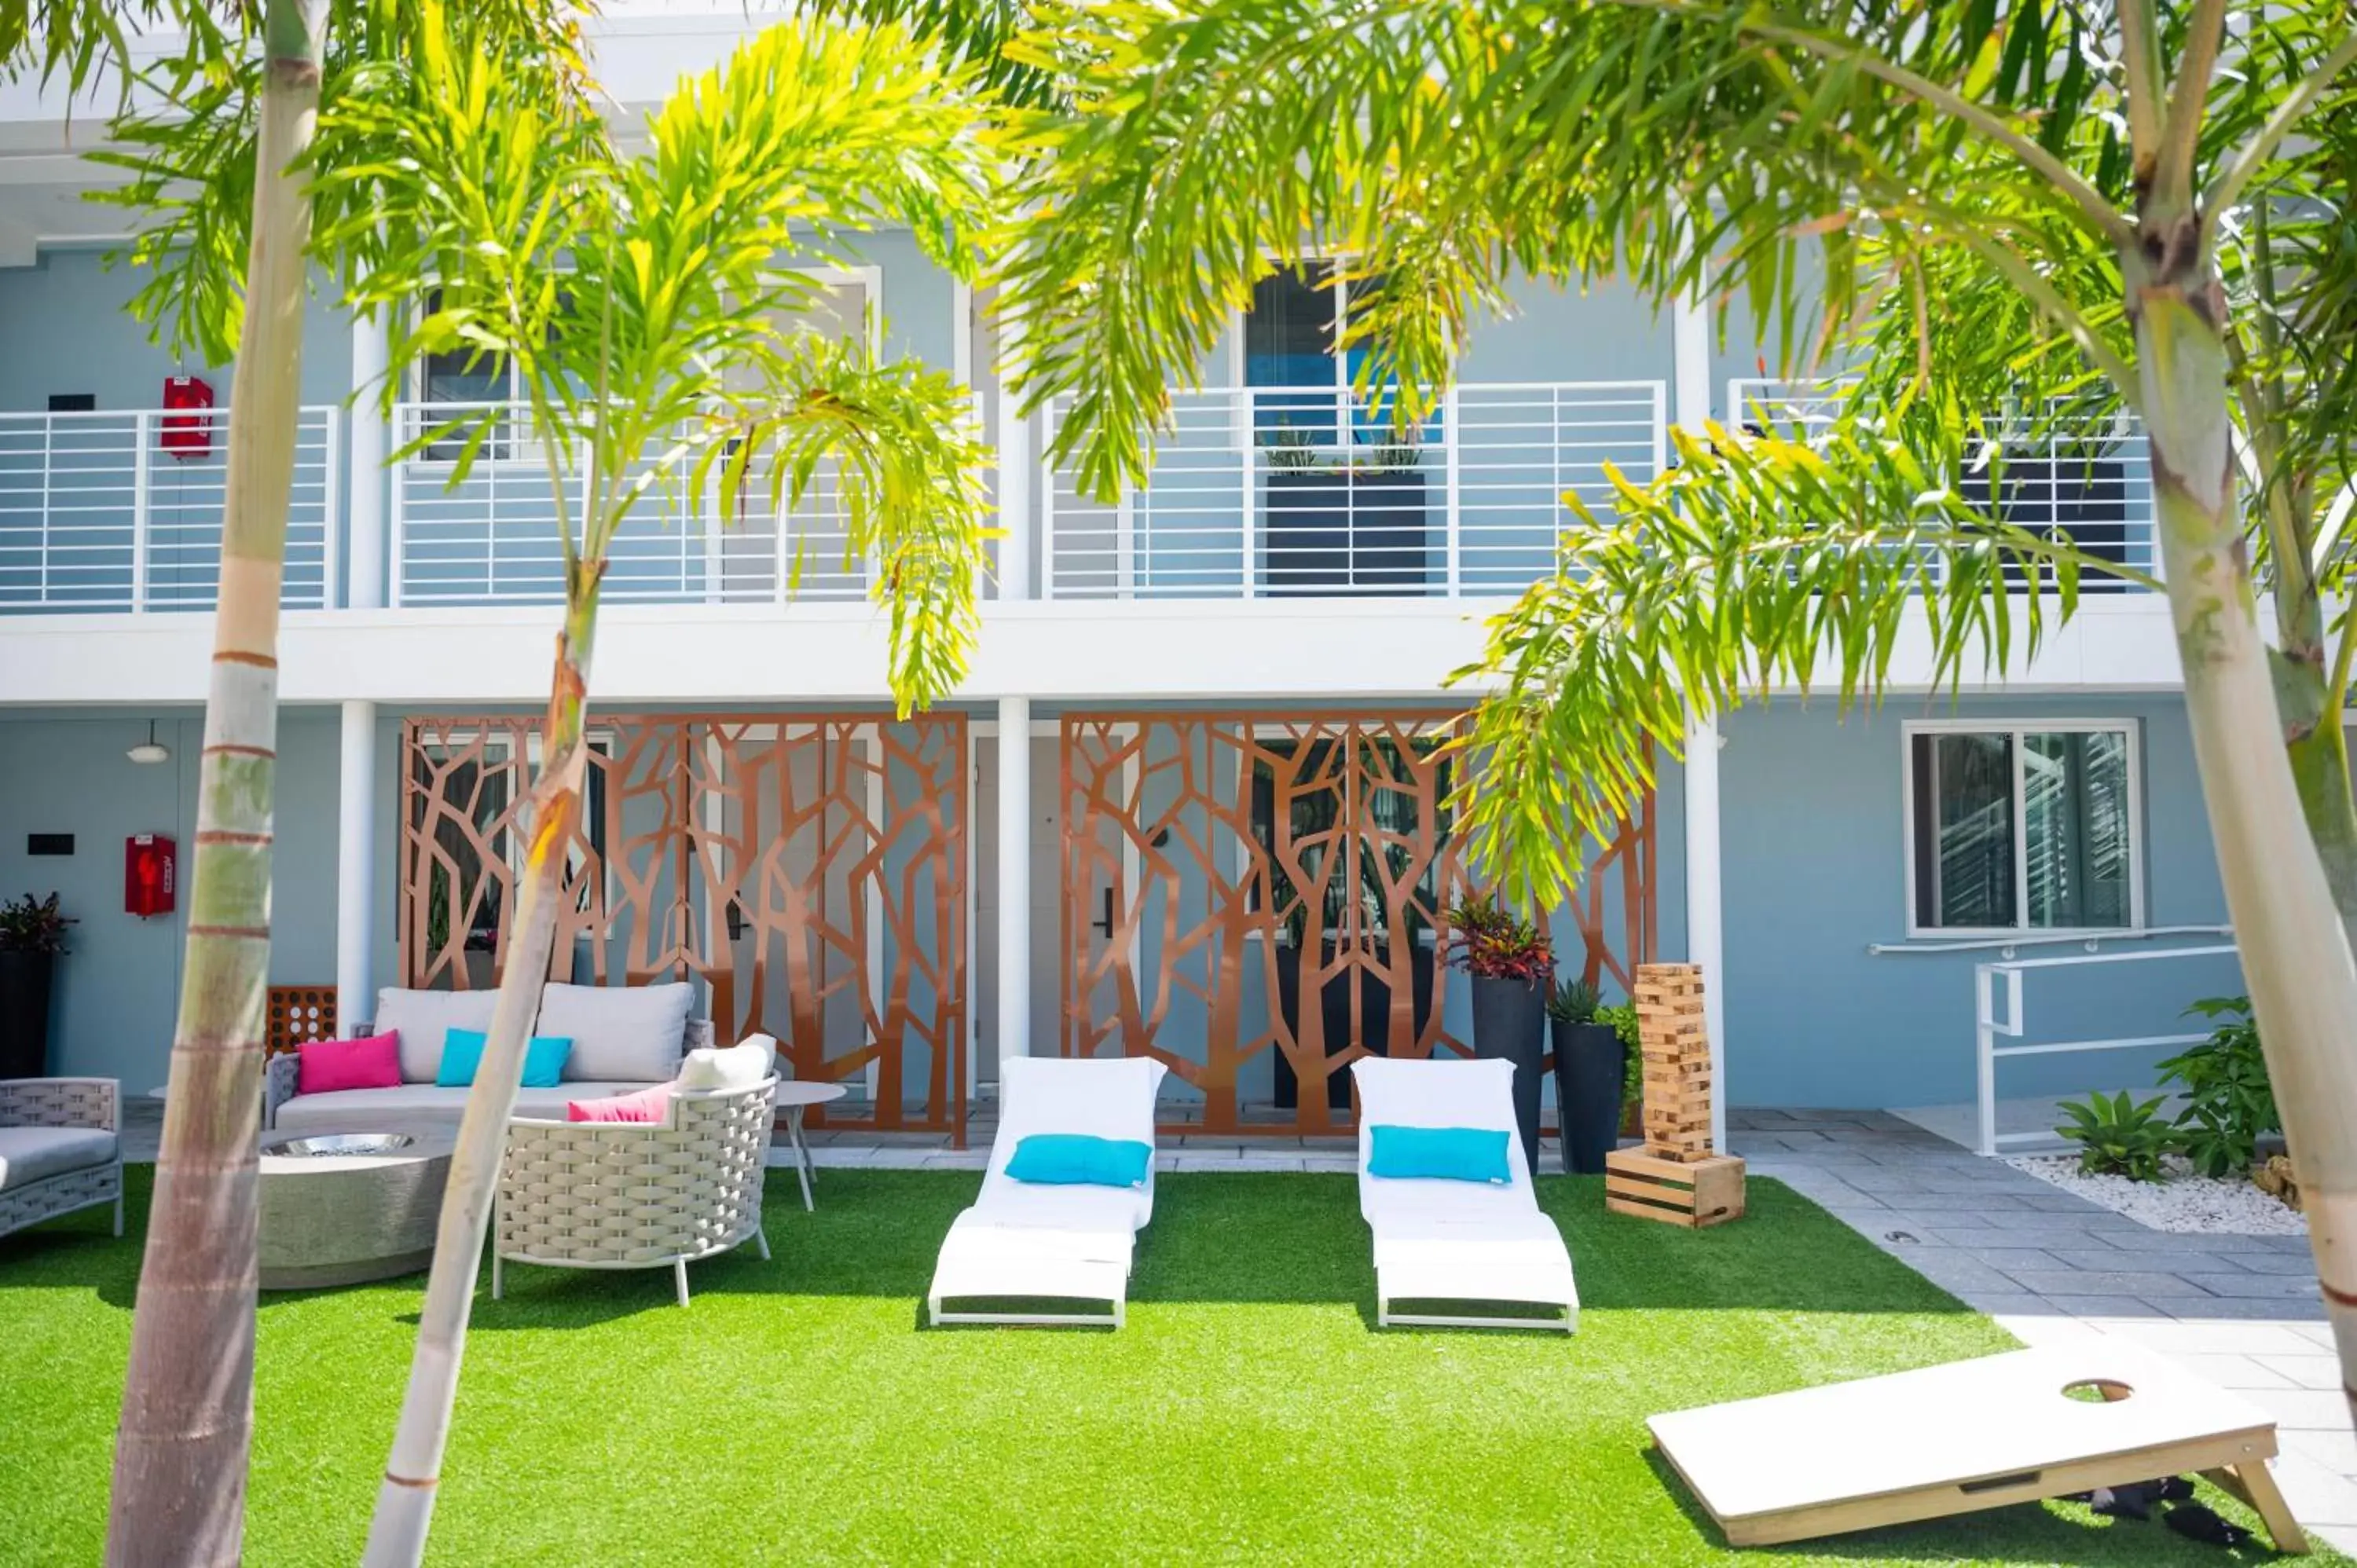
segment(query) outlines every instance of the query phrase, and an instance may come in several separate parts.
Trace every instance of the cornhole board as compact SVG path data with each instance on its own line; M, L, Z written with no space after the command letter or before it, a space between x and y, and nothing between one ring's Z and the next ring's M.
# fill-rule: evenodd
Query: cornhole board
M2277 1450L2274 1420L2259 1408L2130 1343L2091 1335L2092 1344L2040 1348L1654 1416L1648 1423L1658 1446L1734 1546L1770 1544L1963 1513L2189 1472L2200 1472L2251 1504L2280 1552L2304 1552L2307 1543L2266 1467Z

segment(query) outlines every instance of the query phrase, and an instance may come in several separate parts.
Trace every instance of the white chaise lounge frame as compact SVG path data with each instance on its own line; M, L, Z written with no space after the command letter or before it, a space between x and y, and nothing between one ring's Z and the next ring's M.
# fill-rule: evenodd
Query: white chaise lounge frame
M1021 1138L1041 1133L1078 1133L1154 1144L1156 1099L1167 1069L1149 1058L1009 1058L1001 1063L999 1119L980 1197L957 1219L944 1240L926 1302L931 1325L1074 1326L1120 1328L1125 1324L1126 1287L1137 1233L1150 1219L1155 1192L1151 1166L1144 1187L1135 1190L1028 1185L1006 1176L1005 1168ZM956 1310L945 1302L985 1298L1103 1302L1107 1310L1088 1312Z
M1416 1060L1368 1058L1352 1064L1361 1102L1358 1174L1361 1212L1372 1232L1379 1326L1577 1330L1578 1302L1570 1255L1559 1230L1539 1208L1512 1108L1512 1064L1501 1060ZM1368 1173L1374 1124L1480 1128L1507 1132L1513 1180L1502 1187L1458 1181L1385 1179ZM1400 1300L1517 1303L1554 1308L1543 1316L1486 1316L1400 1312L1392 1304Z

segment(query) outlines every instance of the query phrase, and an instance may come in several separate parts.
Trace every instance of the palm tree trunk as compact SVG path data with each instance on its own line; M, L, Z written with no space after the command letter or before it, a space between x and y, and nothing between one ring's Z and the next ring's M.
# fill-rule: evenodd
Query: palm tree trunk
M2196 757L2227 901L2288 1144L2298 1174L2313 1251L2353 1410L2357 1408L2357 971L2285 746L2236 498L2227 387L2223 293L2190 200L2169 209L2148 196L2137 242L2123 253L2158 505L2161 543Z
M544 721L543 768L534 785L530 843L491 1029L460 1126L448 1176L407 1389L363 1558L364 1568L412 1568L423 1560L453 1412L470 1311L504 1148L504 1133L517 1097L528 1032L549 969L567 850L580 816L587 757L584 711L603 563L571 564L566 620L558 639L549 708Z
M292 167L312 142L320 87L320 38L310 0L271 0L264 28L266 49L243 322L230 405L221 565L190 884L187 959L169 1069L167 1101L116 1444L106 1561L112 1565L227 1563L239 1561L253 1413L253 1369L257 1276L257 1168L268 960L279 600L295 456L306 265L312 218L304 173Z

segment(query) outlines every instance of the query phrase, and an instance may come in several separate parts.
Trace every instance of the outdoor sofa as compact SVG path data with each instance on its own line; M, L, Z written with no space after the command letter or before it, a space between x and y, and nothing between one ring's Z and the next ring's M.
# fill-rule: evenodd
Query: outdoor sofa
M123 1172L119 1137L120 1087L117 1079L98 1078L0 1079L0 1236L59 1216L109 1203L113 1207L113 1234L123 1234Z
M297 1053L274 1057L268 1066L264 1123L283 1133L456 1128L462 1117L470 1089L436 1085L447 1032L453 1027L488 1034L498 994L495 990L440 991L386 988L380 992L374 1019L353 1031L356 1036L399 1033L400 1084L300 1095ZM544 987L532 1034L572 1040L556 1085L522 1088L514 1109L518 1115L563 1118L568 1102L630 1094L676 1078L685 1051L712 1044L710 1021L688 1017L693 987L684 982L627 987L580 986L551 982Z
M547 1116L518 1115L510 1122L495 1204L491 1294L497 1301L502 1294L507 1262L594 1270L672 1269L679 1305L689 1305L686 1264L751 1240L764 1262L770 1254L761 1225L765 1165L774 1122L775 1041L763 1034L730 1048L698 1048L682 1062L677 1079L651 1096L662 1103L655 1122L572 1122L562 1111Z

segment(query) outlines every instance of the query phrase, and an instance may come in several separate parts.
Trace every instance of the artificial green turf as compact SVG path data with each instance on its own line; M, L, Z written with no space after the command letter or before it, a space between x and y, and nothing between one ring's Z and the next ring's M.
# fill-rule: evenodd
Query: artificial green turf
M514 1267L504 1303L479 1295L432 1547L436 1563L2224 1563L2244 1558L2059 1503L1746 1553L1730 1552L1649 1447L1646 1413L2007 1349L2005 1334L1773 1181L1753 1181L1748 1220L1698 1234L1603 1213L1597 1180L1549 1179L1542 1192L1571 1240L1584 1305L1578 1335L1374 1328L1368 1243L1348 1175L1166 1176L1140 1251L1125 1330L921 1329L921 1297L942 1233L979 1185L965 1173L827 1171L815 1215L802 1212L791 1180L773 1183L766 1220L774 1262L745 1252L692 1266L693 1306L673 1306L668 1271L618 1275ZM0 1563L49 1565L96 1561L138 1255L94 1210L0 1241ZM264 1299L247 1563L348 1564L358 1556L404 1377L423 1280ZM133 1236L144 1219L147 1171L133 1170Z

